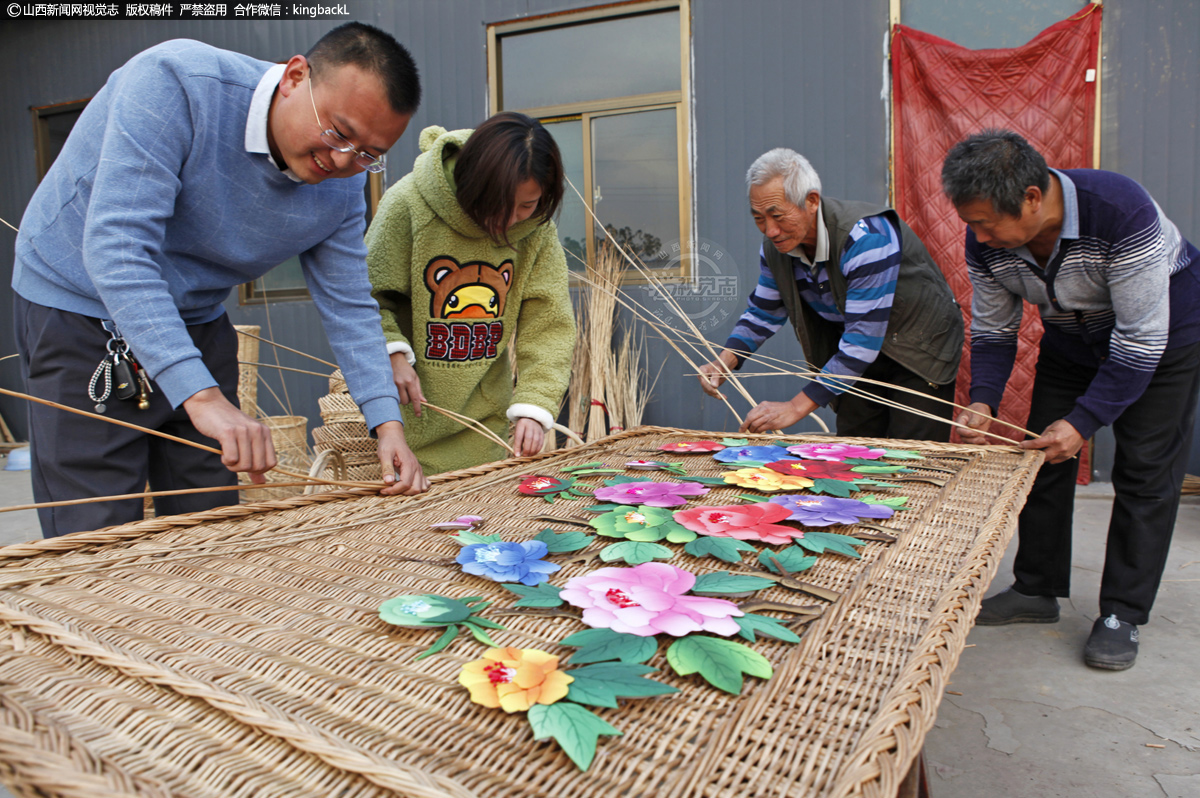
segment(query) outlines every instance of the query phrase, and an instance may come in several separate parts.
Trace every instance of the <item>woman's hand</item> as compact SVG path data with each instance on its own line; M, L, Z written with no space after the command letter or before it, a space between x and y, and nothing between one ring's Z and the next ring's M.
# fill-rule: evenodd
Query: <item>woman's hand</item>
M420 417L422 413L422 407L425 401L421 388L420 381L412 365L408 362L406 353L398 352L390 355L390 359L394 380L398 390L400 405L410 404L416 416Z
M531 456L541 452L545 443L545 431L540 423L531 418L523 417L516 420L512 439L513 447L517 456Z

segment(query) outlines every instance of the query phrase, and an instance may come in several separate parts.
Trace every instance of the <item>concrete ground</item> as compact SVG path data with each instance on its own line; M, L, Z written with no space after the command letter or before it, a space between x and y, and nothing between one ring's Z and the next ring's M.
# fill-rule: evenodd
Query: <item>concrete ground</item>
M974 628L939 709L936 726L927 737L925 750L933 798L1193 798L1200 795L1200 595L1200 499L1187 497L1182 505L1169 560L1150 624L1141 628L1141 652L1135 668L1120 673L1090 669L1082 663L1082 648L1098 611L1097 600L1111 493L1105 484L1081 489L1077 499L1073 599L1063 602L1062 619L1056 624ZM40 538L34 511L0 514L0 545ZM0 472L0 508L32 502L28 472ZM990 592L997 592L1011 583L1012 545ZM0 798L11 798L1 786Z

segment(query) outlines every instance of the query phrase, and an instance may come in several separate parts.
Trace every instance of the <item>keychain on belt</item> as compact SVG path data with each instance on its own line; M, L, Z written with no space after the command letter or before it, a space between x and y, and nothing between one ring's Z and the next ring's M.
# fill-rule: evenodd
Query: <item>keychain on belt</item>
M139 410L149 409L149 395L153 390L145 371L137 362L114 322L105 320L102 324L111 337L107 344L107 352L90 379L88 389L89 398L94 402L96 413L104 413L107 408L104 403L112 395L123 401L137 397Z

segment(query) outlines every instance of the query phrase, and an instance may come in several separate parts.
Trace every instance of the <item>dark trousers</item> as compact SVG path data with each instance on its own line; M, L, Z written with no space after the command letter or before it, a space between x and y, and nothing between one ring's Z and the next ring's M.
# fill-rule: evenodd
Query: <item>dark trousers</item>
M887 407L874 401L846 393L836 398L832 405L836 414L836 427L838 436L907 439L945 442L949 440L951 427L947 422L928 419L908 412ZM955 395L955 381L945 385L934 385L880 352L863 376L867 378L918 391L924 396L919 396L893 388L859 382L854 386L869 393L934 415L947 420L952 419L954 410L953 406L925 398L932 397L952 402Z
M235 485L238 478L221 464L220 456L134 430L30 402L29 421L33 493L38 503L142 492L148 482L154 491ZM89 381L105 353L109 336L99 320L34 304L17 295L14 304L15 333L28 394L93 413L95 404L88 396ZM39 518L45 538L136 521L144 516L142 498L39 509ZM217 448L217 442L198 433L183 408L173 409L162 391L154 391L147 410L138 410L136 399L121 401L110 395L103 415ZM225 314L215 321L187 328L224 395L237 406L237 336ZM194 512L238 503L237 492L220 492L156 498L155 511L160 515Z
M1200 377L1200 344L1166 351L1146 391L1113 424L1116 446L1113 474L1114 497L1100 594L1101 616L1116 615L1119 620L1138 625L1146 623L1161 580L1174 527L1191 443ZM1067 597L1070 585L1073 505L1078 459L1041 467L1019 520L1019 548L1014 566L1015 588L1025 595ZM1028 428L1036 433L1067 414L1094 377L1097 369L1081 366L1043 348L1039 356Z

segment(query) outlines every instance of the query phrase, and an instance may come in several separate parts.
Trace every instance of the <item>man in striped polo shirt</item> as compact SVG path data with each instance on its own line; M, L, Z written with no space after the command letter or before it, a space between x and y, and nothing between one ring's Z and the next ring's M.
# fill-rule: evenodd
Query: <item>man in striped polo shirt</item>
M787 402L762 402L747 415L742 431L762 432L789 427L827 403L836 411L838 435L946 441L951 427L945 422L886 407L876 401L843 392L861 376L887 385L860 383L857 388L949 420L952 414L949 405L895 388L908 388L942 400L952 400L964 336L961 311L942 274L915 233L889 208L822 197L820 179L806 158L789 149L777 148L757 158L747 173L751 214L764 237L759 252L760 279L718 358L701 368L700 382L704 391L716 397L730 369L736 369L790 318L811 369L829 375L828 379L817 378Z
M1166 561L1188 457L1200 381L1200 255L1142 187L1129 178L1104 170L1049 170L1042 156L1020 136L1009 131L988 130L959 142L944 159L943 188L966 225L966 258L973 287L971 406L958 420L978 431L962 435L967 442L982 443L1014 363L1023 299L1037 306L1044 324L1028 426L1042 435L1021 445L1044 451L1046 458L1021 515L1013 587L983 602L977 624L1052 623L1059 619L1058 597L1069 596L1073 499L1077 452L1100 426L1112 425L1117 447L1112 477L1115 494L1100 594L1100 612L1083 652L1086 665L1118 671L1133 666L1138 650L1138 626L1147 622Z

